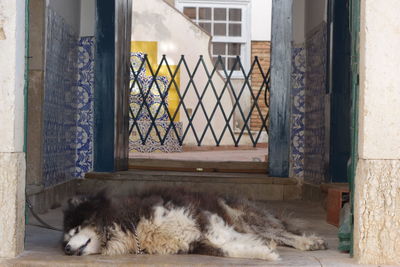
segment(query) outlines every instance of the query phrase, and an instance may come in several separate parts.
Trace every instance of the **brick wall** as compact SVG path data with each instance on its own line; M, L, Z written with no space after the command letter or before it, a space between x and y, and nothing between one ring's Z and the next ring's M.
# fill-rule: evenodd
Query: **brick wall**
M251 61L253 62L255 56L258 56L260 64L265 76L270 66L270 41L251 41ZM263 82L263 79L259 69L256 65L251 76L251 85L253 89L253 93L256 97L259 91L261 86ZM255 107L252 113L250 124L251 130L259 131L262 124L262 120L257 109ZM264 97L264 92L262 92L258 100L258 104L263 115L265 117L268 111L268 110L265 104ZM265 85L262 89L265 90Z

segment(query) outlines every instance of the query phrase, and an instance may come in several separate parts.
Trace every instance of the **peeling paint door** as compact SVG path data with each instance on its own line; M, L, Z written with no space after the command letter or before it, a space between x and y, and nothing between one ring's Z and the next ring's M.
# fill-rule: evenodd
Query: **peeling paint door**
M351 75L350 79L351 85L351 149L351 155L348 167L348 172L349 180L351 191L351 201L352 215L354 208L354 182L358 157L358 107L359 85L359 43L360 21L360 0L350 0L350 24L351 46ZM352 245L350 253L353 255L353 233L352 236ZM354 231L352 225L352 233ZM354 224L354 221L351 223Z
M115 99L116 103L115 110L115 146L114 150L115 164L115 170L128 170L129 138L128 134L129 128L129 91L130 55L131 33L132 9L132 0L115 0L115 82Z
M277 177L288 177L289 173L290 127L290 100L291 76L292 27L292 12L293 0L273 0L272 5L272 12L271 71L270 111L270 125L268 146L269 161L269 175Z

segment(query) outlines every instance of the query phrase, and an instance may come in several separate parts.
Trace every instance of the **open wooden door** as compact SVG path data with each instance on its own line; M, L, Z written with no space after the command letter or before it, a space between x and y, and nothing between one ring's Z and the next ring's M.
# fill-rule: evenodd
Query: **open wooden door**
M132 0L111 0L107 1L96 1L96 38L95 63L94 119L95 123L94 128L94 170L100 172L109 172L128 169L128 150L129 108L128 110L130 51L131 15L132 11Z

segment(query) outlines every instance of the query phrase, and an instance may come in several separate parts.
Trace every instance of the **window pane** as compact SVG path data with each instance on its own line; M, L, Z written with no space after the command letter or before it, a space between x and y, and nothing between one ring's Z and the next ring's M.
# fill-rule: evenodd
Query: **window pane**
M211 20L211 8L199 8L199 19L202 20Z
M205 30L207 32L211 34L211 23L199 23L199 26Z
M228 55L236 56L240 56L241 52L241 44L237 43L229 43L228 46Z
M213 55L225 55L226 53L226 43L213 43Z
M236 58L228 58L228 70L232 70L232 69L234 65L237 60ZM239 61L238 61L235 66L234 70L240 70L240 66Z
M214 35L217 36L225 36L227 35L226 30L226 23L215 23L214 26Z
M241 24L229 24L229 36L241 36Z
M227 13L225 8L214 8L214 20L217 20L222 21L220 20L226 21Z
M223 70L222 65L223 64L225 67L225 59L226 59L225 57L221 57L221 61L218 61L218 64L216 69L219 70ZM217 63L218 57L213 57L213 59L214 67ZM222 61L222 64L221 63Z
M241 21L242 19L241 9L229 9L229 20L232 21Z
M196 8L194 7L184 7L183 13L188 17L191 19L196 19Z

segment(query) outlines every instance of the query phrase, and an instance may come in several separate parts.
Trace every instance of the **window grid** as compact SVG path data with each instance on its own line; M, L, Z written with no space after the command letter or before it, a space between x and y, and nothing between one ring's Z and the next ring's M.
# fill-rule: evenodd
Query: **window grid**
M240 11L240 18L242 18L242 9L238 8L215 8L195 7L189 6L184 8L184 13L189 16L188 17L192 19L192 21L199 25L206 24L210 25L210 30L204 27L201 27L209 32L212 36L235 37L242 37L242 31L243 33L242 27L243 25L242 20L238 21L239 20L231 20L230 11L235 10ZM215 25L225 24L225 35L216 35L215 30ZM215 9L225 10L225 18L223 21L222 19L216 20L215 17ZM237 35L231 35L230 25L240 25L239 30L240 33ZM200 9L206 10L210 10L210 19L204 18L200 18ZM195 9L195 18L191 18L190 14L185 10Z
M226 69L230 72L237 56L242 56L242 49L244 49L245 42L238 42L238 38L243 37L243 15L244 9L237 7L207 7L201 6L187 5L183 7L183 13L188 16L191 20L202 28L212 36L213 36L212 43L212 58L215 63L219 56L221 56ZM215 35L215 24L225 24L225 35ZM225 44L225 53L214 53L214 48L216 44ZM236 53L230 53L229 49L229 45L236 46ZM194 17L187 13L188 9L195 9L195 13ZM231 32L231 27L238 27L236 34ZM216 10L222 12L217 20ZM240 70L238 63L234 70L236 71ZM217 66L219 70L222 70L221 66ZM201 19L199 16L203 15Z

